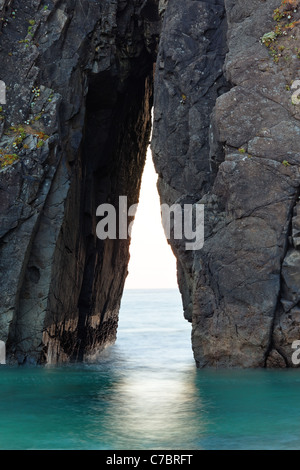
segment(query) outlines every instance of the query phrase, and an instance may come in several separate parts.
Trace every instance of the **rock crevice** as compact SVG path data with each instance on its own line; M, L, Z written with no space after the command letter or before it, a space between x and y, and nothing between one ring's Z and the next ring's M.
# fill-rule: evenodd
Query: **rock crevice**
M40 1L22 2L2 2L1 54L4 60L2 78L7 88L7 104L2 109L1 169L0 174L1 194L1 275L2 295L0 321L1 339L7 342L7 353L11 362L26 363L58 362L91 358L105 346L115 340L120 302L126 276L129 257L129 240L99 240L96 235L96 207L105 202L117 205L119 195L128 195L128 205L137 202L146 152L150 136L153 86L153 70L161 22L156 1L71 1L50 2L45 7Z

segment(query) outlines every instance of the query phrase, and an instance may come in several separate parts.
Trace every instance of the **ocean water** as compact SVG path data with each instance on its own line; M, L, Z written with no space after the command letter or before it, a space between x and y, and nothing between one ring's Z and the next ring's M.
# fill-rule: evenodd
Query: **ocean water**
M61 367L20 368L4 366L0 367L0 449L36 449L141 450L164 449L172 450L225 449L300 449L300 370L294 370L233 370L196 370L190 343L191 326L183 319L180 296L176 290L127 290L123 298L117 343L104 351L97 364L74 365Z

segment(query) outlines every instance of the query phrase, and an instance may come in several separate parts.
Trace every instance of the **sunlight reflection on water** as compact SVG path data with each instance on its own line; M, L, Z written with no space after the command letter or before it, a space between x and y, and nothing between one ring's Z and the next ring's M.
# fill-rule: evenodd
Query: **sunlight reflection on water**
M159 449L300 449L300 370L196 370L192 355L190 341L190 326L182 318L181 306L175 293L166 291L149 298L149 293L132 293L125 299L117 344L106 349L97 363L50 367L23 368L0 366L0 449L112 449L116 450ZM135 324L140 333L135 335Z
M115 432L115 438L117 446L123 448L128 444L141 449L147 447L176 449L183 448L192 448L191 444L199 434L205 431L204 422L199 421L199 406L201 409L201 403L195 389L195 381L187 380L185 374L180 374L170 377L165 377L161 374L153 376L138 372L133 373L119 381L113 391L111 406L109 410L110 422Z

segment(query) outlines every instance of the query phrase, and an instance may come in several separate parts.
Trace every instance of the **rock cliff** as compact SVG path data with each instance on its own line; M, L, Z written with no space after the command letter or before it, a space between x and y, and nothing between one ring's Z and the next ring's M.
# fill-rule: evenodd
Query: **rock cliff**
M30 0L0 0L1 18L0 32L1 78L6 84L6 103L0 107L0 276L1 282L0 339L6 342L10 362L37 363L92 359L105 345L115 341L119 308L129 260L129 241L125 239L100 241L96 234L96 207L106 201L118 208L119 195L127 195L129 205L137 202L146 151L149 143L154 90L153 158L159 177L158 186L162 202L205 204L205 245L200 251L186 251L182 240L169 241L177 258L179 284L186 319L192 322L192 345L197 366L280 367L292 366L292 341L300 339L299 170L300 106L298 102L300 42L300 1L182 0Z
M0 269L1 277L0 331L2 340L6 341L8 354L12 361L37 363L87 359L115 339L118 320L118 312L128 264L128 240L99 240L96 235L96 207L105 201L118 206L118 195L128 195L128 204L136 203L151 129L153 66L156 54L160 21L157 8L152 1L111 1L67 0L54 2L28 1L1 1L1 78L6 84L6 104L1 107L1 151L2 169L0 173L1 241Z
M153 149L156 166L160 177L159 184L161 199L170 203L188 201L205 205L205 244L201 251L187 252L178 240L171 242L178 259L178 279L183 298L186 318L193 323L192 342L197 366L254 367L292 365L292 343L299 338L299 294L300 290L298 228L300 107L292 88L299 77L300 1L255 1L247 2L230 0L203 2L176 0L168 3L157 63Z

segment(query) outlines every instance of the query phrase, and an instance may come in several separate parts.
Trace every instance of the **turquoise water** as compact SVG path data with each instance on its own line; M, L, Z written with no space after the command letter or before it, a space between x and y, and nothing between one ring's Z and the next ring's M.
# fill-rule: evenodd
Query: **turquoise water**
M190 325L182 319L180 297L176 290L159 291L126 291L122 304L117 344L105 351L97 364L44 368L17 368L0 366L0 449L94 449L129 450L144 449L300 449L300 370L274 371L263 370L237 371L196 371L190 345Z

